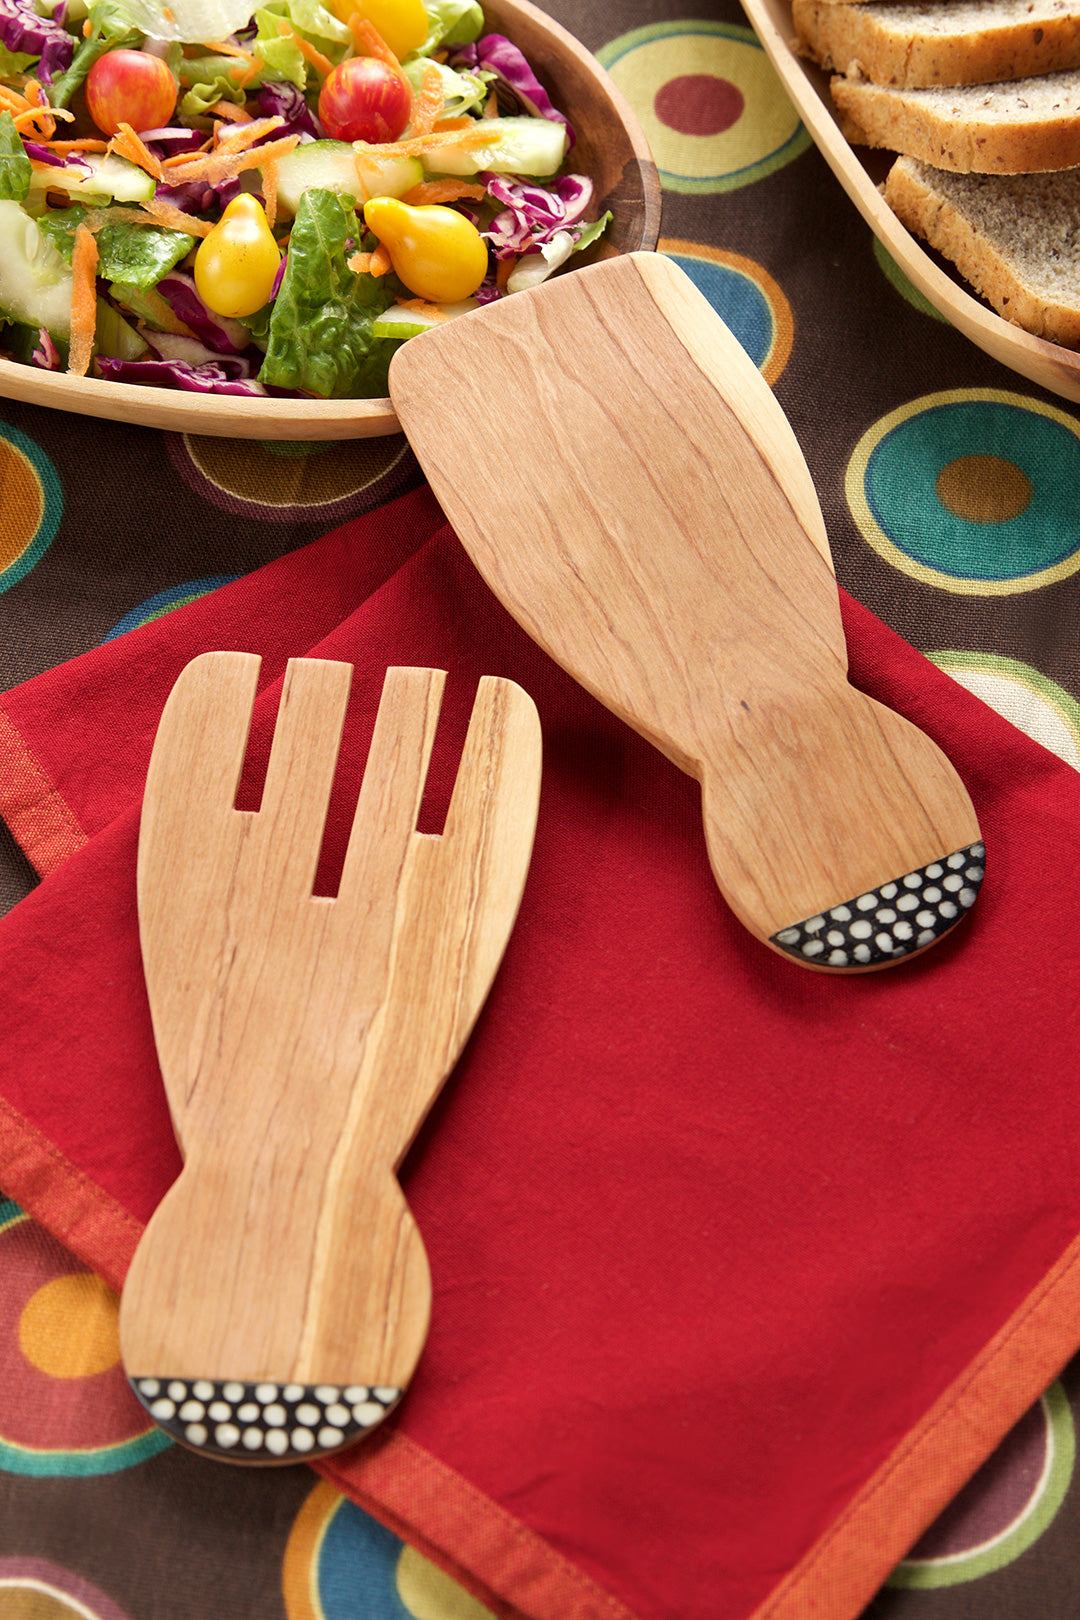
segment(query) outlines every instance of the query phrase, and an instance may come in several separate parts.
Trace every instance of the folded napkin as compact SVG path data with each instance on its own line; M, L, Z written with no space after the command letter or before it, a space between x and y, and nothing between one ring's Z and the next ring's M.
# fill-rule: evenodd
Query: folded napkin
M134 892L139 797L159 712L181 667L202 650L239 647L263 654L262 683L240 802L257 793L287 656L340 658L355 665L353 699L317 887L330 893L386 667L408 663L448 670L447 692L421 825L438 829L479 676L510 676L536 700L544 732L544 778L534 854L518 924L473 1038L404 1166L403 1182L430 1257L436 1295L430 1336L415 1380L393 1420L362 1445L316 1466L337 1485L503 1612L544 1620L849 1620L900 1557L1080 1345L1080 1092L1074 1086L1080 980L1080 778L927 663L849 598L842 602L855 683L929 732L953 759L975 801L988 846L987 876L976 909L945 942L905 966L853 979L808 973L747 937L723 903L707 867L697 786L580 689L518 630L480 580L425 489L9 693L0 700L0 808L44 881L0 923L4 1055L0 1070L0 1186L117 1287L141 1229L180 1166L156 1064L139 956Z

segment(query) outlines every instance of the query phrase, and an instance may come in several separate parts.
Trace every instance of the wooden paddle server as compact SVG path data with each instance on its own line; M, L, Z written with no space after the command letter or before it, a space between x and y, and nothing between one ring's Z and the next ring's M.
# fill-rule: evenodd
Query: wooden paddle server
M832 561L816 492L793 431L756 367L686 274L661 254L633 253L589 266L441 325L403 344L390 364L390 397L425 473L468 553L494 592L529 634L587 689L702 784L704 822L712 870L725 899L754 936L805 966L857 972L896 963L931 945L971 908L982 880L984 851L975 811L953 767L921 730L851 687Z
M336 898L314 896L312 890L353 670L344 662L298 659L288 665L260 809L233 808L255 697L259 658L215 651L185 668L166 703L149 766L138 852L138 905L142 951L158 1055L185 1167L144 1230L122 1294L119 1332L126 1371L141 1402L170 1433L194 1449L234 1461L289 1462L339 1449L381 1420L402 1394L421 1352L430 1317L428 1259L394 1173L469 1034L496 972L518 909L531 853L539 797L540 729L533 701L512 681L485 676L479 686L444 828L437 837L415 829L444 683L442 671L393 667L387 673Z

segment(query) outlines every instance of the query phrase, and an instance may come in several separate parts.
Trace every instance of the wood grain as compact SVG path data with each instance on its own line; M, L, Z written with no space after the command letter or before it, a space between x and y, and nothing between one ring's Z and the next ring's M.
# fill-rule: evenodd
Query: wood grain
M844 634L820 509L795 436L755 366L682 270L658 254L637 254L600 265L417 338L399 352L391 368L392 398L426 475L467 550L492 588L529 634L591 692L702 784L705 828L712 868L724 896L751 933L780 949L776 934L976 842L980 831L968 796L948 761L923 733L847 684ZM453 385L460 407L450 416L432 406Z
M257 678L257 657L214 652L187 666L165 707L148 776L139 847L139 920L144 966L162 1075L185 1165L140 1242L122 1297L120 1342L130 1378L404 1387L427 1334L431 1289L424 1249L394 1173L469 1034L497 968L518 908L531 850L539 794L540 731L532 700L511 681L481 681L444 830L438 837L414 830L445 678L434 670L388 670L337 897L312 897L312 886L351 678L349 665L298 659L289 664L260 809L233 809Z
M828 90L828 75L794 52L790 0L742 0L743 8L805 126L843 188L895 262L935 308L973 343L1016 373L1066 399L1080 401L1080 354L1032 335L1000 317L936 262L889 208L878 190L892 159L889 155L851 146L841 132Z
M587 217L598 218L609 207L615 217L601 241L572 262L569 274L580 264L631 251L655 248L659 236L661 195L657 171L639 122L625 97L596 59L567 31L528 0L484 0L486 31L507 34L523 51L558 108L568 116L576 132L572 169L593 179L597 191ZM389 398L338 400L208 395L47 372L0 358L0 396L77 413L175 432L253 439L314 440L385 436L401 431Z

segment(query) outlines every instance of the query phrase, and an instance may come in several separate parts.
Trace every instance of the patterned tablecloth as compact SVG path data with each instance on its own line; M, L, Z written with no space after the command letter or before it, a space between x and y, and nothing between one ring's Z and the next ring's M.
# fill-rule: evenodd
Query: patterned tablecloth
M547 7L600 57L639 113L665 187L661 248L688 271L758 363L792 422L819 490L842 583L908 641L1046 747L1080 769L1080 505L1080 415L993 362L943 323L884 255L810 143L735 1L716 0L688 16L677 0L555 0ZM256 1473L210 1467L146 1426L119 1369L113 1296L18 1207L0 1203L0 1616L44 1620L476 1620L488 1612L419 1554L302 1466ZM418 468L402 438L322 444L257 444L165 434L0 401L0 688L6 688L196 597L420 483ZM1073 1479L1080 1364L1048 1390L870 1606L876 1620L1065 1619L1080 1605L1080 1482ZM16 905L35 879L7 830L0 826L0 907Z

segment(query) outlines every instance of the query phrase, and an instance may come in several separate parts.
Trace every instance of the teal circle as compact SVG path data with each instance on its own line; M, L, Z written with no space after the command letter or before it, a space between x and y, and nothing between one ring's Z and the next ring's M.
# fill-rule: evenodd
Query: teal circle
M0 592L6 591L29 573L50 545L58 529L63 511L63 495L59 477L51 460L36 442L9 424L0 422L0 436L26 457L38 475L42 492L43 511L35 537L17 558L0 571Z
M144 1462L171 1446L174 1441L161 1429L156 1427L143 1434L113 1445L85 1451L35 1451L0 1441L0 1471L26 1477L47 1478L89 1478L121 1472Z
M903 420L885 434L870 453L864 475L864 493L873 518L896 549L919 564L956 579L975 582L1015 580L1056 567L1080 550L1080 513L1075 496L1080 484L1080 437L1058 421L1005 401L954 401L929 407ZM1032 500L1022 514L999 522L974 522L948 511L935 493L937 477L952 461L969 456L996 456L1019 467L1032 485Z
M350 1501L344 1498L327 1524L320 1551L317 1574L318 1597L324 1620L415 1620L400 1598L396 1582L396 1568L403 1546L402 1540Z
M200 580L186 582L169 588L144 601L129 612L103 637L103 642L109 642L132 630L151 622L178 608L189 604L216 589L231 582L239 576L229 575L210 577Z
M775 334L773 310L761 287L752 277L737 269L712 260L677 254L669 254L701 291L759 369L765 364L772 350Z

